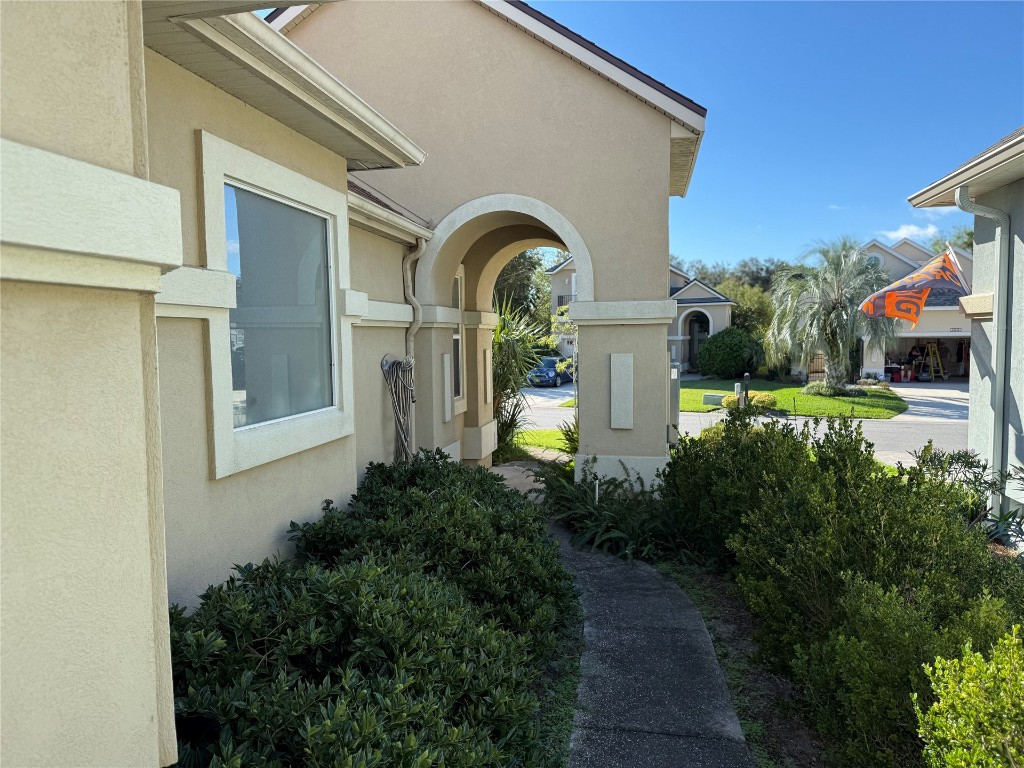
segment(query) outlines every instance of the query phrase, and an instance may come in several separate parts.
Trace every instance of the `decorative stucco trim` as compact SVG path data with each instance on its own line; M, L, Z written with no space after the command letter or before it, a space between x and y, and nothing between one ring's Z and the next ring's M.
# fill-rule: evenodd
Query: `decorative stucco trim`
M497 327L499 321L499 317L498 313L477 311L466 311L463 313L464 327L468 329L473 329L492 330Z
M633 353L610 353L610 429L632 430L634 425L633 412L634 408L633 369Z
M494 419L478 427L464 427L462 440L463 446L462 455L464 459L475 460L482 459L492 454L497 449L497 423Z
M0 279L7 280L154 293L160 290L160 268L150 265L91 256L4 244L0 264Z
M674 300L607 301L603 302L587 301L578 301L569 303L569 316L576 325L617 325L640 324L669 324L676 316L676 304Z
M433 232L356 194L349 194L349 221L350 225L387 239L407 245L415 245L418 237L428 240L433 236Z
M233 308L237 305L236 296L237 277L228 271L183 266L165 274L161 279L159 292L156 297L157 304L169 304L227 308Z
M442 292L434 296L433 278L440 267L439 260L446 241L464 225L486 214L507 212L523 214L534 218L556 235L577 264L577 294L581 301L593 301L593 267L588 248L575 227L558 211L540 200L517 194L495 194L481 197L465 203L449 213L435 228L433 238L427 244L417 266L417 298L424 304L434 304L448 299Z
M461 314L460 309L446 306L428 305L422 306L422 315L423 326L427 327L446 326L458 326L461 320Z
M0 237L3 243L135 263L166 270L180 266L182 259L182 241L179 191L155 183L9 140L0 140Z
M968 319L990 319L993 314L993 293L977 293L964 296L959 299L959 309Z
M674 338L690 339L690 334L684 334L684 322L687 317L695 312L700 312L707 317L709 326L708 335L709 337L715 333L714 326L714 320L713 316L705 307L697 306L691 306L679 316L676 322L676 329L679 336Z
M412 307L408 304L393 302L386 302L370 300L368 303L367 312L360 325L391 323L404 326L411 324L413 317Z
M350 289L350 262L347 219L348 195L202 131L197 131L202 160L202 190L201 207L207 268L206 272L228 272L223 184L230 182L323 217L328 224L329 294L332 320L331 347L334 361L333 406L241 428L234 427L229 308L214 306L198 308L207 323L208 400L211 438L211 475L216 480L354 434L353 326L368 310L367 294ZM164 316L184 316L170 313L164 308L158 308Z

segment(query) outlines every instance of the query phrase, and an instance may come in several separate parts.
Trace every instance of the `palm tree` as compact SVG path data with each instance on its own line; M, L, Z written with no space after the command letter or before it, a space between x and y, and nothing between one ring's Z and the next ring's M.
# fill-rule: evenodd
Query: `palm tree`
M520 391L525 384L530 370L540 363L535 348L541 333L532 323L526 313L506 299L498 309L498 322L493 332L492 353L492 376L493 408L497 430L497 441L499 446L510 445L524 425L526 418L526 402Z
M876 259L867 255L853 239L846 237L830 242L821 242L806 255L820 257L820 266L784 266L776 270L771 293L774 314L765 338L765 350L770 364L775 365L797 362L806 369L814 355L822 353L825 363L825 383L833 387L843 386L849 377L851 354L860 338L866 339L866 346L884 350L888 343L896 339L898 321L887 318L869 318L859 311L860 304L872 293L888 285L892 279Z

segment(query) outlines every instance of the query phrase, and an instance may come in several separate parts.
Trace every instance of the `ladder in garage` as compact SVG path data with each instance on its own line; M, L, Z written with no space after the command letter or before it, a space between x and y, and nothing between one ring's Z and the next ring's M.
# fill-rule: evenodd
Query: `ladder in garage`
M944 370L937 346L937 342L927 342L924 363L930 368L931 380L936 382L936 368L943 381L947 379L948 375Z

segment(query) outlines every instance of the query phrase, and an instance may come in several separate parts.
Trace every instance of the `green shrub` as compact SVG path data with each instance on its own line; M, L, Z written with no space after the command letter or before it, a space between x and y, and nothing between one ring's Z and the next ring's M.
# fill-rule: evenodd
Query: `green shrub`
M739 397L733 394L723 396L722 402L722 406L728 409L738 408L739 403Z
M485 618L452 587L412 569L400 558L368 558L332 570L289 562L270 562L242 568L224 584L208 589L197 611L188 617L177 607L170 613L176 721L181 766L304 765L382 767L534 765L535 713L539 704L530 686L536 677L525 642Z
M979 653L972 652L971 642L964 646L962 659L937 658L935 663L924 667L934 692L935 702L924 710L915 703L921 738L925 741L925 759L931 768L1018 768L1024 764L1024 646L1021 641L1019 625L997 642L988 661Z
M830 385L823 381L816 381L810 382L803 387L802 393L806 395L812 395L828 397L834 397L841 393L838 388Z
M575 416L571 422L567 421L560 424L559 429L567 452L571 457L579 452L579 437L578 422Z
M301 557L330 567L356 561L371 553L392 553L416 561L425 573L447 579L461 590L464 596L503 628L526 636L533 651L542 657L554 649L560 612L574 597L571 578L561 565L557 544L547 535L545 511L508 487L496 475L480 467L470 467L453 461L441 451L421 452L410 463L371 464L347 511L325 502L323 517L313 522L292 525L291 536Z
M766 410L776 409L777 405L777 400L775 394L768 392L759 392L751 395L750 401L752 405L758 408Z
M756 370L757 347L755 341L748 332L736 326L731 326L708 337L701 345L698 352L698 366L701 374L729 379L737 377L745 371Z

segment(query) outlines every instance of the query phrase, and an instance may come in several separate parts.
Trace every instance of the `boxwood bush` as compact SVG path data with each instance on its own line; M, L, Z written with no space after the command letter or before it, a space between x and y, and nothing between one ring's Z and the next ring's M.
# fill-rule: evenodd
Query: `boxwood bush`
M346 511L327 502L321 520L291 527L299 558L244 565L226 583L209 587L192 615L175 606L171 612L173 675L181 766L326 766L345 768L455 766L546 766L558 764L538 730L539 696L555 661L551 652L578 610L573 584L561 565L556 544L547 537L544 511L483 469L464 467L440 453L421 453L407 464L372 465Z
M1012 632L1002 637L995 646L988 661L967 642L961 659L936 658L935 664L924 666L935 695L935 701L928 710L917 709L920 734L925 743L925 757L930 768L1017 768L1024 764L1024 645L1021 640L1019 626L1015 626Z

